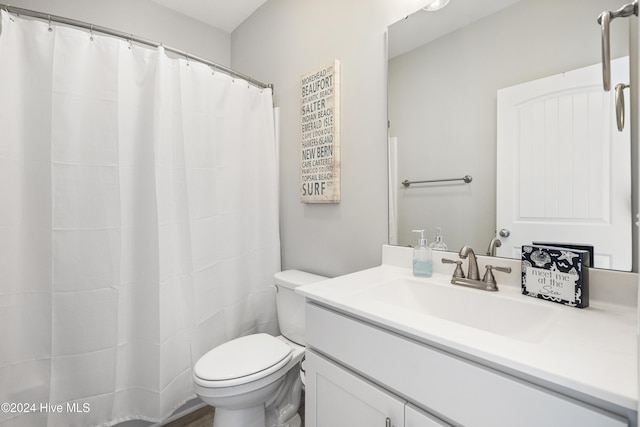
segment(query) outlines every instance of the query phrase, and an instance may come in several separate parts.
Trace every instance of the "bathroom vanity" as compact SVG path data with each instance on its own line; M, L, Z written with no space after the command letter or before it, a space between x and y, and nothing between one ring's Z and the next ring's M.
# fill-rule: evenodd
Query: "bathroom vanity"
M406 426L413 427L459 425L472 426L637 426L637 358L636 354L637 294L636 276L625 273L605 293L598 290L598 274L592 282L591 307L581 310L521 295L519 261L479 257L481 272L489 259L493 265L511 265L512 273L498 278L499 292L488 292L449 284L453 267L440 262L440 255L434 251L434 276L428 279L414 278L411 273L411 248L384 246L381 266L297 289L307 298L306 427ZM450 258L457 254L443 253Z

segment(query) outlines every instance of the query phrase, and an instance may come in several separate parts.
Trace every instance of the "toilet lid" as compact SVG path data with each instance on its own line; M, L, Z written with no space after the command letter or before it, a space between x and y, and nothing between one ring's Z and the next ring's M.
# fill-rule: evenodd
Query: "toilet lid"
M214 382L219 381L221 386L229 386L238 385L264 377L276 371L286 364L291 358L292 348L282 341L268 334L261 333L241 337L225 343L211 350L199 359L194 368L194 374L201 379Z

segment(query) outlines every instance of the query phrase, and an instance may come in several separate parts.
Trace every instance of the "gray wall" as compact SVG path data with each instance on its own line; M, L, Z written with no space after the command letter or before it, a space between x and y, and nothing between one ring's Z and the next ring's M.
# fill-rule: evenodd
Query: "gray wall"
M162 43L167 45L213 61L228 67L230 63L230 35L223 31L173 11L148 0L12 0L3 2L13 6L87 22L93 24L110 28Z
M378 265L381 260L381 245L388 240L387 214L386 63L386 27L416 9L419 5L415 1L361 0L270 0L232 33L232 66L238 70L275 85L275 104L281 108L280 201L282 264L283 269L296 268L330 276L335 276ZM299 201L300 133L300 76L323 66L334 58L340 60L342 72L341 190L342 202L332 205L303 204Z
M462 29L391 60L389 64L389 101L390 135L398 137L398 161L399 179L434 179L473 175L473 182L469 185L416 186L409 189L399 188L399 243L412 245L417 240L411 229L427 228L430 240L435 226L440 226L449 249L455 250L467 244L484 253L496 230L496 91L501 88L579 68L600 62L600 31L595 18L602 10L618 10L620 0L523 0L518 3ZM611 25L613 57L627 55L628 20L621 20Z

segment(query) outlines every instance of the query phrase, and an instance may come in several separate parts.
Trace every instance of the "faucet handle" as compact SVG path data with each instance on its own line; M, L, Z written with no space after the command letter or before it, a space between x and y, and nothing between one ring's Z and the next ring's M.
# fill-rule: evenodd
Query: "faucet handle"
M486 267L486 271L482 280L486 287L486 290L494 291L498 291L497 283L493 274L493 269L500 272L511 273L512 270L511 267L501 267L497 266L487 265Z
M452 278L465 278L465 276L462 267L462 261L458 260L455 261L450 259L444 258L441 259L441 260L443 264L456 264L456 267Z

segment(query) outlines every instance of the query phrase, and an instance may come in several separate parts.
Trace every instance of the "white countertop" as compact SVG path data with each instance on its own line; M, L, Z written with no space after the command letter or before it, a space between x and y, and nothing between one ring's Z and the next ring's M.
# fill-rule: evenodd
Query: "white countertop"
M635 412L638 404L637 369L637 303L619 304L591 299L590 306L584 309L570 307L522 295L518 283L519 267L507 278L496 275L500 288L497 294L468 288L467 292L482 292L491 297L514 299L527 304L540 304L552 308L554 319L547 330L535 339L523 340L494 333L411 310L371 298L368 293L394 280L406 279L419 286L437 286L428 283L429 279L414 278L411 269L406 267L406 248L401 248L391 256L383 256L383 265L299 288L298 292L310 299L435 346L443 348L477 361L527 379L535 378L550 386L556 385ZM434 258L434 279L442 283L450 280L450 267L440 267ZM637 298L637 285L626 298ZM399 254L402 261L397 263L393 258Z

